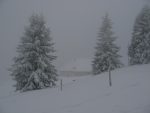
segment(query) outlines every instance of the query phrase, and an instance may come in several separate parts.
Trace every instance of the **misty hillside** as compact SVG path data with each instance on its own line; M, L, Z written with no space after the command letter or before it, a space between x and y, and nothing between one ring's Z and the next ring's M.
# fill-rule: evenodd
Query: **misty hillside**
M0 70L1 74L0 79L6 79L9 74L7 70L10 66L12 62L13 57L16 56L16 48L19 43L22 36L24 32L24 27L28 26L28 18L34 13L43 14L46 21L48 27L50 27L51 32L51 36L56 44L56 54L58 58L56 62L58 69L75 58L93 57L94 49L96 42L98 32L102 22L102 18L106 12L108 12L114 24L113 30L116 34L117 38L117 45L121 47L120 54L123 56L122 59L125 64L127 64L127 47L129 42L130 42L132 30L135 18L147 0L87 0L29 0L0 0L0 13L1 17L0 26L0 37L1 35L0 42L1 42L0 47L0 63L1 61Z
M0 0L0 13L1 17L0 22L0 74L0 113L150 113L150 0Z
M68 63L61 67L63 68L59 69L62 71L84 71L91 72L92 71L92 67L91 63L92 65L92 60L89 58L81 58L79 59L75 59Z
M63 89L61 92L59 86L49 89L50 88L43 90L31 91L24 93L14 93L10 91L9 94L1 95L0 100L0 113L150 113L150 97L149 99L150 92L150 77L149 73L150 65L142 65L140 66L128 67L116 70L112 72L112 87L109 87L108 82L108 74L107 72L100 75L94 76L79 77L77 78L67 79L71 80L63 84ZM2 93L4 89L6 90L7 88L0 88ZM65 77L63 81L67 80Z

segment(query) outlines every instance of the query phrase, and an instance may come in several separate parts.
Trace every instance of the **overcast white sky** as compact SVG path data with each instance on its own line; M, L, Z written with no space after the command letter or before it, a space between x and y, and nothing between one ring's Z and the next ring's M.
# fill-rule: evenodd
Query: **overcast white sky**
M56 53L58 57L56 64L58 68L73 59L80 58L92 58L94 54L94 47L96 43L97 35L99 28L101 24L102 16L107 12L110 16L113 22L113 26L115 34L118 38L117 43L121 48L120 52L123 57L122 59L125 64L127 64L127 46L131 38L132 29L133 27L134 21L137 15L143 6L148 0L0 0L0 77L9 75L7 69L12 63L12 59L16 54L16 48L19 42L24 30L24 26L28 25L28 19L33 13L43 13L46 21L51 30L51 35L53 38L55 43L55 47L57 51Z

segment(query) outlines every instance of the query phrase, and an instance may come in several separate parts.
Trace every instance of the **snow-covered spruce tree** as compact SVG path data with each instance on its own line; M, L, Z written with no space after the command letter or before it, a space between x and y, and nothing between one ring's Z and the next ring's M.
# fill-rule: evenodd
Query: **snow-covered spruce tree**
M103 19L102 25L98 34L97 46L95 48L96 50L94 58L92 65L93 69L93 74L96 75L101 73L104 72L108 71L109 69L112 70L116 68L118 68L122 66L122 64L119 59L122 56L118 55L119 47L117 47L114 43L114 42L116 39L117 38L112 35L114 34L112 30L112 24L111 20L108 16L108 15L107 13Z
M135 22L133 30L131 44L128 49L129 61L130 65L143 64L145 64L150 63L150 7L148 6L144 6L144 7L139 14L136 19Z
M11 70L11 74L16 81L17 82L15 86L16 88L16 90L24 91L40 89L48 87L51 87L55 85L55 81L57 80L57 71L52 63L56 58L57 57L52 54L55 52L53 45L55 44L52 42L52 38L50 36L50 32L49 28L46 27L45 22L43 16L35 14L33 14L29 20L30 23L28 27L26 27L25 32L22 38L21 37L21 42L19 46L17 48L18 56L14 58L14 63L12 66Z

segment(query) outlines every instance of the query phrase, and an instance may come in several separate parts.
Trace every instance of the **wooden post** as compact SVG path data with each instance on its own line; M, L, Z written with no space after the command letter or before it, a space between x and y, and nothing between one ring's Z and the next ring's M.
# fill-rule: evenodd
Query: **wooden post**
M111 75L111 69L109 67L109 86L111 87L112 86Z
M128 54L128 67L130 64L130 59ZM130 45L128 41L128 43L128 50Z
M62 92L62 78L60 84L61 90Z
M111 73L111 62L109 58L109 71L108 69L109 73L109 86L111 87L112 86Z

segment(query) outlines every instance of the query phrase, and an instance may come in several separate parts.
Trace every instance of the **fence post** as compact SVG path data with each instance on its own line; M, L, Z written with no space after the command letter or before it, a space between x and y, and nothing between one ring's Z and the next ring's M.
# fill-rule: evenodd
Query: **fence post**
M109 58L109 71L108 69L109 73L109 86L111 87L112 86L111 73L111 62Z
M111 87L112 86L111 75L111 69L109 69L109 86Z
M61 89L62 92L62 78L60 83Z

